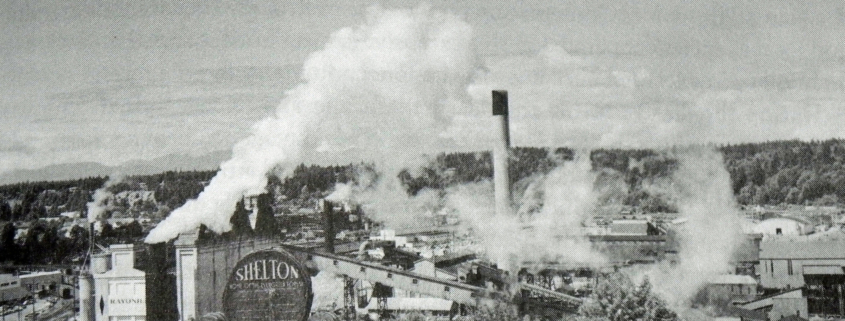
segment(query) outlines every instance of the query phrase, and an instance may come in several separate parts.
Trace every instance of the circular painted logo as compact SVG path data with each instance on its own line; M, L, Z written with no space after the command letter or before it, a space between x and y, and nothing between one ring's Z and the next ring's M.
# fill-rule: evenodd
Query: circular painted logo
M281 250L267 250L249 254L238 262L231 274L223 296L223 302L224 312L228 320L271 321L306 321L309 315L312 296L310 275L305 272L297 260L290 254Z

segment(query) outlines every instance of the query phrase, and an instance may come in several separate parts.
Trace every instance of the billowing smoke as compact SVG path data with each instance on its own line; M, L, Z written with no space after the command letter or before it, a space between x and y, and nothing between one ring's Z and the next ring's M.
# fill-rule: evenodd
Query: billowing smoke
M330 201L350 201L356 204L360 204L369 219L382 223L385 227L398 230L412 229L416 227L431 225L424 219L429 218L444 206L440 191L426 188L413 195L409 195L396 177L379 177L377 181L368 181L369 174L363 174L359 173L357 177L361 181L363 176L363 182L357 183L339 183L335 185L334 190L325 198Z
M731 261L736 250L743 240L740 221L741 217L731 188L729 175L724 166L722 154L707 148L691 148L670 153L678 160L678 166L672 175L670 183L663 185L663 191L678 208L681 218L680 223L674 228L679 244L676 265L663 264L650 267L646 272L653 282L655 291L676 308L688 307L692 298L706 285L707 280L717 275L732 273Z
M475 67L475 58L470 49L471 27L456 16L435 12L424 6L413 10L384 10L376 7L369 11L366 23L358 27L342 29L334 33L323 50L313 53L304 64L302 84L287 92L275 114L255 124L251 135L233 147L233 158L223 163L219 172L200 195L174 211L148 235L146 242L154 243L168 240L204 224L213 231L222 232L230 229L229 219L236 203L244 194L257 194L265 189L268 171L275 168L283 175L288 175L298 163L345 163L357 159L372 161L386 173L383 177L394 177L399 168L406 167L423 152L442 150L453 141L439 134L449 126L451 112L443 111L465 109L468 101L466 87ZM384 181L395 190L401 186Z
M565 262L574 264L595 265L605 262L604 256L592 249L589 241L582 231L584 221L590 217L595 209L599 195L595 188L596 173L592 171L588 155L576 156L574 161L564 163L544 176L536 178L525 190L521 215L500 215L495 213L492 186L489 182L461 185L447 191L447 206L455 209L464 223L473 230L487 256L501 268L513 270L525 262L535 262L538 266L548 262Z
M353 191L353 185L345 183L336 183L333 191L329 195L325 197L326 200L334 202L338 202L347 201L351 200Z
M329 273L320 272L315 276L311 278L313 293L312 305L311 306L312 311L325 310L333 311L343 306L343 298L344 282L342 277Z
M87 216L88 222L94 222L104 217L105 212L108 208L108 201L114 197L113 193L109 191L109 188L123 181L123 175L117 174L113 174L109 176L109 178L103 185L103 186L96 190L93 195L93 200L87 204Z

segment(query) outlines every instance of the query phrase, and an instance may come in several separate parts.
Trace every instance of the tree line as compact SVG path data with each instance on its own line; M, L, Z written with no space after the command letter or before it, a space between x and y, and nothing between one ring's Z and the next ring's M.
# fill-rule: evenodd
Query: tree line
M40 220L32 222L28 227L25 236L16 241L15 236L18 232L18 228L11 222L0 223L0 263L9 263L26 265L31 264L75 264L83 261L90 245L90 236L88 227L76 225L63 229L60 221L52 222ZM99 232L95 231L95 242L102 245L138 242L144 235L143 227L136 221L128 224L115 227L104 221Z
M730 175L732 191L740 204L769 204L835 205L842 204L845 196L845 142L839 138L821 141L782 141L728 145L716 147L724 156L725 166ZM639 208L647 212L673 211L670 205L644 188L650 181L671 175L678 162L665 152L646 149L595 149L588 154L593 168L599 175L599 179L615 179L623 181L626 186L625 194L612 201ZM27 182L0 186L0 221L26 221L46 217L54 217L65 211L85 211L87 203L91 201L93 192L107 181L109 177L90 177L82 179L52 182ZM331 191L336 183L356 182L362 177L377 178L378 172L371 162L330 166L300 164L285 178L268 175L268 190L274 198L274 207L281 200L291 207L308 206ZM442 189L461 183L475 182L492 178L492 160L489 151L437 154L428 165L420 169L401 171L398 176L409 195L413 195L424 189ZM155 204L148 204L134 212L158 212L158 216L164 216L188 200L196 197L216 174L215 170L205 171L171 171L160 174L129 176L108 188L113 193L143 190L154 192ZM575 152L567 148L549 148L517 147L512 150L510 173L511 183L517 183L538 174L547 173L562 163L573 159Z

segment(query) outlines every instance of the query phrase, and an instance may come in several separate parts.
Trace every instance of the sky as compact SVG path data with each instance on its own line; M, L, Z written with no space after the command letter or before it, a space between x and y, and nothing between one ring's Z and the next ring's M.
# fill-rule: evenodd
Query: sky
M374 6L389 9L426 7L458 16L472 28L472 49L478 64L466 89L468 103L450 113L450 126L435 134L463 142L467 151L487 148L490 89L508 89L510 98L513 144L523 146L552 146L650 148L681 144L734 143L792 139L845 138L845 10L843 1L659 1L637 2L605 1L280 1L9 1L0 3L0 153L0 173L66 163L95 162L115 167L127 161L153 159L169 155L199 156L231 148L250 134L253 124L273 113L287 92L303 81L303 64L312 53L322 50L339 29L364 23Z

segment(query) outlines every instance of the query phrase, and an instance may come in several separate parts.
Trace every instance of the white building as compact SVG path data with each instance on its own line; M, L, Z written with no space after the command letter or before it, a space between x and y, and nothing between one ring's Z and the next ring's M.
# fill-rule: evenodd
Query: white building
M94 321L142 321L146 319L146 300L145 273L134 268L135 251L132 244L121 245L111 245L107 254L95 256L92 260L92 266L94 282Z
M0 274L0 303L3 303L9 301L17 300L31 295L30 292L23 288L21 286L19 277L15 276L11 274Z
M766 236L789 235L805 235L811 233L814 227L813 224L797 218L789 217L774 217L762 221L753 228L754 233L761 234Z

